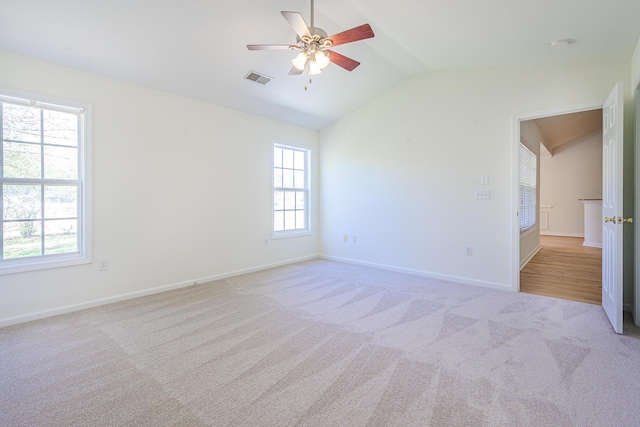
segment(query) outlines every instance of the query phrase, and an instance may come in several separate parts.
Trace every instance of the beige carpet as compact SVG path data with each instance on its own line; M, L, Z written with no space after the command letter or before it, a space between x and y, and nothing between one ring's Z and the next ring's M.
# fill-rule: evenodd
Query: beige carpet
M0 329L0 426L162 426L167 425L312 426L640 426L640 340L614 334L599 306L530 295L490 290L329 261L317 260L223 280L8 328Z

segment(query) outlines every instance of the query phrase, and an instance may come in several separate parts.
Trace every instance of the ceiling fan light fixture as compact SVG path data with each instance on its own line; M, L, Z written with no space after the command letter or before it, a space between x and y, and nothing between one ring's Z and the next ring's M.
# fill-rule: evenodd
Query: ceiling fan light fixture
M314 56L315 61L319 67L320 69L324 69L330 64L330 60L329 58L325 53L321 51L317 51Z
M292 61L292 65L299 70L304 70L308 59L307 54L305 51L301 51Z
M322 71L322 69L318 63L315 59L314 59L310 61L309 68L309 75L316 75L321 73Z

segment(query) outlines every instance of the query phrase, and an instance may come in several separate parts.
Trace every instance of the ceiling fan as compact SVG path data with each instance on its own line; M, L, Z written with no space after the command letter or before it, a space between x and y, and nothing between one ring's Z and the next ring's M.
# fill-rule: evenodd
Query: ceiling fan
M314 0L311 0L311 26L308 26L299 12L283 11L281 13L297 34L296 44L251 44L246 46L250 50L271 50L290 49L299 53L292 61L293 66L289 73L291 75L301 75L308 63L310 75L320 74L331 62L349 71L355 69L361 63L331 50L332 47L352 42L374 37L374 33L368 23L330 36L322 29L314 26Z

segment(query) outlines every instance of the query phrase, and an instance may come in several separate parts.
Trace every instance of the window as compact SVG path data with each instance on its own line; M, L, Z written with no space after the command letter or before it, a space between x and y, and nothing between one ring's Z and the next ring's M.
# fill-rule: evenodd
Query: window
M56 267L91 262L90 255L88 214L87 210L89 189L86 133L88 106L0 89L0 126L2 141L0 149L0 202L2 206L2 225L0 229L0 274Z
M309 231L309 176L309 150L285 145L273 144L273 231L275 236L298 234Z
M536 203L537 160L536 155L532 152L521 142L519 148L519 157L520 161L519 172L519 195L520 199L519 214L519 223L521 232L528 230L534 226L536 222L536 212L537 208Z

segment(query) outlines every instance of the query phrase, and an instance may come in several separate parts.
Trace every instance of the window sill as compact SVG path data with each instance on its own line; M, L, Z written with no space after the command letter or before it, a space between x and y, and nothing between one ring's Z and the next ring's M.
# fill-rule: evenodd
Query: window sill
M294 230L290 231L274 232L272 234L272 240L279 239L294 237L303 236L313 235L313 232L309 230Z
M521 231L520 234L520 238L526 237L526 236L535 232L539 229L538 228L537 226L533 226L523 231Z
M5 275L9 274L22 273L50 269L59 268L92 263L92 258L82 255L67 255L65 256L58 256L47 259L16 260L0 264L0 275Z

